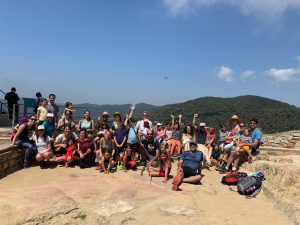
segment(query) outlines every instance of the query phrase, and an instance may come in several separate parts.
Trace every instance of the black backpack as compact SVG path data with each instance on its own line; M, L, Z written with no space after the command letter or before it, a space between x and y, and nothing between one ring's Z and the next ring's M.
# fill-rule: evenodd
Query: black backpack
M239 194L244 195L248 198L252 198L256 197L261 190L262 188L262 179L259 178L255 176L249 176L244 179L239 181L237 185L237 189Z

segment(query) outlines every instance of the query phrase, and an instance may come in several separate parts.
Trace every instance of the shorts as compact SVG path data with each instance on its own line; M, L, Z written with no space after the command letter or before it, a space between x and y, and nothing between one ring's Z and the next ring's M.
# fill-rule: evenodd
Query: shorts
M184 166L183 165L182 170L183 168L184 178L186 178L197 175L197 171L196 171L189 167Z
M243 149L243 150L248 152L249 150L250 152L250 147L246 145L244 146L242 146L241 149Z

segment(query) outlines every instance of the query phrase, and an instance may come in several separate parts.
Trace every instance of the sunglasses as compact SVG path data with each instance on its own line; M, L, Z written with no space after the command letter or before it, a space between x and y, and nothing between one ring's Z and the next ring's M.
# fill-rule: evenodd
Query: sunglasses
M249 123L252 125L253 125L257 124L254 122Z
M148 116L147 113L146 115L142 115L144 116Z
M245 127L245 125L240 125L240 127Z
M38 120L34 118L30 118L31 119L29 120L36 121Z

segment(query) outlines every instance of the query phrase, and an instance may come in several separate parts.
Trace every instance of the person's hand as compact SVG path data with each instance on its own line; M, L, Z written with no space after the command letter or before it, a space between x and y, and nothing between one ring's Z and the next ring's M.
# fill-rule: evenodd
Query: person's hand
M134 110L136 106L134 104L131 106L131 110Z
M198 114L194 114L194 118L197 118L199 115Z
M98 116L97 121L100 121L101 120L101 116Z
M83 159L84 157L84 156L81 152L80 154L80 158Z
M176 116L173 115L169 115L173 118Z
M128 119L129 119L129 114L126 114L125 118Z
M184 116L181 114L180 113L178 117L181 118Z
M12 142L9 146L9 148L13 148L14 146L14 144Z

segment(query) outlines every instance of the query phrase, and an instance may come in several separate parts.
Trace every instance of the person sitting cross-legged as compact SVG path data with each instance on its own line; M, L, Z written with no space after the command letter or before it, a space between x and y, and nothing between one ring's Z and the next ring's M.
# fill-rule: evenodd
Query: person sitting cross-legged
M174 177L173 182L172 190L177 191L182 182L194 184L199 183L202 177L201 174L201 167L203 159L203 154L201 151L197 151L197 144L194 142L190 142L190 150L188 151L183 152L180 156L180 161L178 162L178 166L177 175Z

